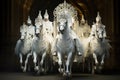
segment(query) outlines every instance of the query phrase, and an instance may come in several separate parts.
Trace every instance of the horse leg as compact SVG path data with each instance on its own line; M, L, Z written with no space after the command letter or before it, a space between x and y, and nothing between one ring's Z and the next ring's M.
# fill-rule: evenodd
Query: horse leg
M27 65L29 57L33 54L31 52L30 54L28 53L26 58L25 63L23 70L23 72L26 72Z
M37 70L35 71L39 70L39 67L37 65L37 56L36 52L33 52L33 58L34 66L34 70Z
M58 54L58 60L59 68L58 70L61 74L63 72L62 67L62 56L60 52L58 52L57 56Z
M91 70L91 64L92 66L91 61L88 56L87 62L88 66L87 64L89 73Z
M40 64L42 71L43 72L44 71L43 64L44 60L46 56L46 52L44 52L41 59Z
M91 67L92 73L94 76L95 70L94 61L93 57L91 60Z
M21 53L19 55L20 61L21 69L23 69L23 64L22 66L23 62L23 57Z
M105 55L102 55L100 64L99 69L101 70L104 63L104 61Z
M93 58L95 62L95 65L93 65L93 69L92 73L94 74L94 70L96 70L98 65L98 62L97 57L95 53L93 53Z
M85 58L84 56L82 60L83 62L83 66L82 64L83 70L84 73L85 63Z
M95 61L95 64L99 64L98 63L97 57L95 53L93 53L93 57Z
M104 56L103 54L101 61L101 65L105 64L104 63L105 54Z
M66 69L65 73L66 71L65 75L70 76L71 74L71 68L70 70L71 66L72 61L71 63L72 59L71 61L72 57L72 53L73 52L69 53L66 63Z
M71 61L70 64L70 73L69 77L71 75L72 71L72 65L73 61ZM71 60L73 60L72 58Z

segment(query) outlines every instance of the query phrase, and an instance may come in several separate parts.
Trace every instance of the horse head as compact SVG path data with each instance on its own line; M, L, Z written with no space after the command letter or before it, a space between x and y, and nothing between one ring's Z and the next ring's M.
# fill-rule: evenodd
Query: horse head
M104 31L102 27L100 27L96 30L97 37L101 42L104 38Z
M58 28L59 32L63 34L67 28L67 21L64 17L64 19L60 19L58 22Z

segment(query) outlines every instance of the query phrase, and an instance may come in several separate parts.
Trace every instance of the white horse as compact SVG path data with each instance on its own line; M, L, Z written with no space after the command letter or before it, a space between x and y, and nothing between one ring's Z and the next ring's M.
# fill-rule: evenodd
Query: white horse
M48 30L48 32L44 32L43 30L43 26L41 24L40 29L39 38L36 38L34 41L32 50L33 52L33 56L34 60L33 58L34 65L34 69L35 69L39 75L40 72L45 72L45 74L48 70L48 64L52 63L51 62L50 60L51 56L51 53L50 55L51 51L51 44L49 40L50 39L54 38L52 36L52 34L50 37L49 32Z
M60 73L63 73L63 76L69 76L71 75L71 71L72 65L75 55L76 47L79 47L75 45L77 44L75 43L78 43L78 40L74 39L73 36L75 34L71 34L74 32L72 32L70 26L69 28L67 18L60 18L58 22L58 28L59 32L57 36L56 37L55 42L54 40L53 52L54 54L54 50L55 51L58 58L59 69L58 69Z
M102 28L98 28L100 29L97 29L95 35L91 37L93 38L90 40L90 47L91 49L90 50L93 56L94 62L95 60L95 65L92 70L93 75L94 73L94 69L101 70L104 63L104 60L106 56L107 58L109 54L109 50L111 47L109 43L109 40L105 39L103 36L104 33Z
M23 72L26 72L28 60L31 55L32 55L32 51L30 50L32 50L32 46L33 38L35 36L27 34L27 31L24 27L23 30L21 32L21 38L17 41L15 49L15 53L19 56L20 59L21 69L23 69ZM26 55L25 61L23 66L23 55Z

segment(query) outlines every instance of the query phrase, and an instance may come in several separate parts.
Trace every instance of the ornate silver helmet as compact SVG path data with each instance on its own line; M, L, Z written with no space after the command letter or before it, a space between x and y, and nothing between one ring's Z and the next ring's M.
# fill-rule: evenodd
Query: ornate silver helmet
M101 21L101 18L99 12L97 12L96 22L97 21Z
M27 23L30 24L31 24L30 16L28 16Z
M46 10L44 15L44 19L48 19L49 17L47 10Z

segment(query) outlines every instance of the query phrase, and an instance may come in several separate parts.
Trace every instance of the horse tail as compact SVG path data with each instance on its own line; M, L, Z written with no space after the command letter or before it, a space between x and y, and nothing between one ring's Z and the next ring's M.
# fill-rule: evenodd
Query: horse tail
M15 47L15 53L17 56L20 52L20 50L22 46L22 41L20 40L18 40Z

